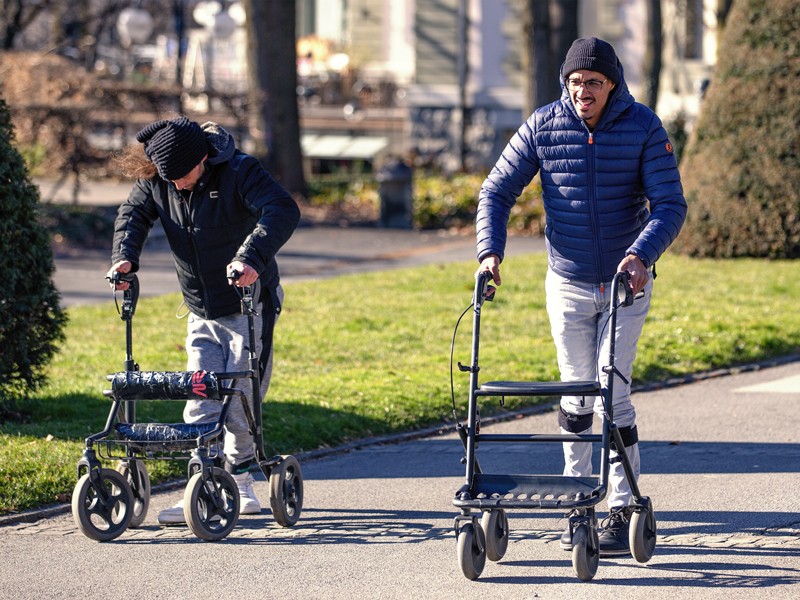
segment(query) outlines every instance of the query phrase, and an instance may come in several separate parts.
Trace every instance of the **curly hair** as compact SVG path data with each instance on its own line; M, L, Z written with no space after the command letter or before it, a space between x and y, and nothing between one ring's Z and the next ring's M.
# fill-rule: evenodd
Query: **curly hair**
M145 155L142 144L135 144L126 147L112 158L112 162L117 169L127 177L134 179L151 179L158 176L158 172L155 164Z

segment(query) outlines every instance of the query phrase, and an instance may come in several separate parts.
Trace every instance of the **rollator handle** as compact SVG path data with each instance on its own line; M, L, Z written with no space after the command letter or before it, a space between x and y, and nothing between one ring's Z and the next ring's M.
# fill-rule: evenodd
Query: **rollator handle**
M117 291L116 286L119 282L129 282L129 287L123 291L123 300L121 309L117 308L123 321L130 321L134 315L139 295L139 289L140 289L138 277L135 273L122 273L118 271L113 271L113 273L105 278L111 283L115 301Z
M613 283L617 285L616 294L619 306L627 307L632 305L634 300L644 298L644 291L641 291L635 295L633 293L630 282L630 273L627 271L619 271L616 275Z
M481 271L476 276L476 281L475 292L473 300L476 306L481 306L486 301L492 301L496 292L496 288L488 283L493 280L490 271Z

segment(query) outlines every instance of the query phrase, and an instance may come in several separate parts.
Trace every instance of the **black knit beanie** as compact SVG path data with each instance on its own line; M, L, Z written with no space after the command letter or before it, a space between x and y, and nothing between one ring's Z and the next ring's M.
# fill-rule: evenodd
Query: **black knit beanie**
M621 77L618 58L612 46L607 42L595 37L581 38L574 41L567 53L566 58L561 68L561 77L564 81L572 72L579 70L586 70L595 71L603 74L615 84L619 83Z
M155 164L159 174L164 180L173 181L180 179L185 176L202 161L208 151L205 134L198 123L190 121L186 116L171 120L160 120L149 125L137 133L136 140L143 144L146 156Z

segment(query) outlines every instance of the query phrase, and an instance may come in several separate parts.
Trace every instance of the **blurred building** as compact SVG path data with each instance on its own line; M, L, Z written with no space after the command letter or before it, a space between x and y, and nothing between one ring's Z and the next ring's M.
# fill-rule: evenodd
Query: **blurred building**
M524 0L296 0L298 89L303 149L317 170L362 164L369 168L386 155L402 156L419 164L450 170L482 170L491 166L512 134L525 118L522 58ZM149 26L137 34L116 15L116 27L95 27L97 33L89 37L75 7L89 6L100 16L107 4L101 0L65 0L44 13L37 27L29 27L20 43L32 47L43 47L59 21L69 25L65 42L58 51L91 67L137 84L180 82L185 92L180 107L195 113L211 113L217 119L243 105L235 96L245 96L247 88L244 22L244 11L240 0L139 0L124 10L140 12L130 23ZM691 126L716 58L718 0L661 0L664 38L663 61L657 111L665 122L680 120ZM579 36L599 36L613 43L625 68L626 79L635 97L641 97L648 0L580 0L578 20ZM246 138L246 127L238 114L237 132Z
M333 55L345 54L347 70L354 79L348 100L367 113L363 119L368 123L371 106L402 107L405 122L402 148L392 144L394 151L414 155L418 161L450 169L482 169L490 166L524 118L524 79L521 66L523 0L298 0L300 39L315 40L306 55L300 55L300 62L306 61L306 79L313 82L314 64L318 69ZM657 111L665 122L681 117L691 123L698 111L702 92L716 60L716 0L662 0L664 41L662 74ZM626 79L635 97L640 95L645 47L647 0L600 0L580 2L579 36L599 36L613 43L625 68ZM374 93L378 90L392 90L392 97ZM371 104L364 107L358 96L368 97ZM307 91L307 99L313 99L313 92Z

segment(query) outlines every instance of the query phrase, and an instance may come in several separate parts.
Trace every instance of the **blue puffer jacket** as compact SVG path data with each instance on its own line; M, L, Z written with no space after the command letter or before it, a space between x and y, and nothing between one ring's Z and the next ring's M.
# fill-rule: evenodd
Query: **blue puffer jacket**
M636 254L648 267L654 264L679 233L687 210L675 157L666 132L656 114L644 105L635 102L623 78L609 97L605 111L593 133L578 116L563 82L560 100L536 110L520 128L505 149L481 188L476 223L478 260L494 253L503 259L506 242L506 227L510 212L517 198L536 174L540 173L546 220L545 232L550 268L563 277L586 283L609 282L625 254Z

